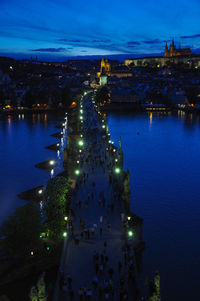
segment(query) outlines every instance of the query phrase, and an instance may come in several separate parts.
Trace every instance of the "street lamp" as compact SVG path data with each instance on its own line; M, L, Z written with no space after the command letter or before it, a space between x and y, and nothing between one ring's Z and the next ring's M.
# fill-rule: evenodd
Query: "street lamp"
M68 219L67 215L66 217L65 215L64 220L67 221Z
M43 194L41 193L43 192L41 188L38 192L38 194Z
M54 165L55 161L54 163L54 160L50 160L49 163L50 165Z
M129 230L128 233L128 235L130 238L134 236L132 235L134 235L132 230Z
M63 232L63 237L66 238L67 236L67 232Z
M79 140L78 144L80 145L78 146L83 146L84 145L84 141L83 140Z
M118 174L121 172L120 168L118 167L115 168L115 173Z
M80 170L76 169L75 172L76 175L79 175L80 174Z

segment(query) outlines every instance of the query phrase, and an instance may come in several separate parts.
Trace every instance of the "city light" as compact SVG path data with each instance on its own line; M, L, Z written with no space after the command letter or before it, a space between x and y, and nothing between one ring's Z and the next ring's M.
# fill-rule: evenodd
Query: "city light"
M131 217L129 216L127 218L129 222L131 219Z
M83 146L84 145L84 141L82 140L81 139L78 143L79 146Z
M115 168L115 173L118 174L121 172L120 168L118 167Z
M133 231L129 230L128 232L128 236L131 237L133 237Z
M65 215L64 220L67 221L68 219L67 215L66 217Z
M80 148L79 152L81 153L82 151Z
M75 174L78 175L80 174L80 170L76 169L78 170L75 170Z
M41 193L43 192L41 188L38 192L39 194L43 194Z
M63 232L63 237L67 237L67 232Z
M34 252L33 251L30 252L31 254L32 257L34 254Z
M80 120L84 119L83 118L83 116L80 116Z
M59 146L59 143L57 143L57 146Z
M54 160L50 160L49 163L50 165L54 165L55 161L54 163Z
M106 126L104 125L102 125L102 127L104 130Z
M81 161L77 160L77 164L81 163L79 162Z
M118 162L118 159L116 157L115 162Z
M80 113L83 114L83 110L81 109L80 108Z

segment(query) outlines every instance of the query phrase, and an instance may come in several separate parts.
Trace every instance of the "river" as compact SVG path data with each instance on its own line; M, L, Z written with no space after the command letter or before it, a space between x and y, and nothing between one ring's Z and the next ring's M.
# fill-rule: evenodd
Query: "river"
M21 192L27 190L39 185L45 185L51 175L48 171L35 168L34 165L40 162L47 160L54 159L56 163L54 170L55 174L62 171L63 153L63 149L65 144L65 140L63 140L63 145L60 146L60 153L45 149L45 147L58 142L61 144L61 140L50 136L51 134L61 131L61 130L54 127L64 121L64 114L54 112L52 113L23 114L3 116L0 120L0 165L1 169L0 180L0 223L4 221L9 215L13 213L15 208L24 204L25 202L17 198L17 194Z
M200 259L200 241L199 237L200 221L200 194L199 190L200 168L200 116L188 115L179 112L178 114L141 114L109 113L107 118L112 139L117 146L120 135L124 154L124 166L130 170L131 201L132 211L144 219L143 236L146 246L143 255L143 268L142 277L153 276L155 271L159 271L161 278L161 290L162 300L177 301L200 300L199 283ZM25 203L17 198L17 194L25 190L30 189L38 185L45 184L50 177L50 173L41 169L37 169L33 166L40 162L51 159L56 160L55 174L62 171L64 140L59 155L53 151L44 148L60 140L49 135L59 131L55 126L63 120L64 115L49 113L41 113L39 114L21 114L14 116L3 116L0 120L0 164L1 168L0 181L0 223L18 207Z
M146 246L143 256L143 277L152 276L155 271L159 271L161 278L161 290L162 300L177 301L200 300L199 282L200 260L200 241L199 237L200 221L200 192L199 188L200 182L200 116L185 115L182 111L175 114L160 114L156 113L142 114L109 113L107 118L112 139L117 145L120 135L124 154L124 167L130 169L131 205L132 211L144 219L143 236Z

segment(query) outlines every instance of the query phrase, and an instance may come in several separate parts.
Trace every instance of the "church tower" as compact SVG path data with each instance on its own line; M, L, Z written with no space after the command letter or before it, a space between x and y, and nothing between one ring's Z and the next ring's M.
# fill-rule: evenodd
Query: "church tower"
M164 56L167 57L169 56L169 52L167 43L166 43Z

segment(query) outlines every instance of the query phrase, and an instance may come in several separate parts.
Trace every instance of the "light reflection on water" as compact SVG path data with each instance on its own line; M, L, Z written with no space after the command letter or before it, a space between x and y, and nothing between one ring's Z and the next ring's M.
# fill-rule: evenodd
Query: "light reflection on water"
M65 136L62 140L62 144L57 154L57 152L45 149L46 146L59 142L60 140L50 136L52 134L56 132L55 125L63 122L64 118L64 114L46 113L32 114L26 113L28 114L19 114L15 115L1 116L0 123L0 164L1 168L0 183L0 190L1 194L0 203L0 223L10 214L13 212L16 207L24 204L25 202L17 198L17 194L21 192L40 185L45 185L49 178L55 175L63 170L63 152L66 141ZM34 165L40 162L53 159L54 159L56 163L54 167L54 175L47 171L35 168Z
M157 270L161 273L161 289L163 300L177 301L200 300L199 285L200 255L200 242L199 238L200 220L200 194L199 190L200 168L200 128L199 115L190 114L180 111L176 114L172 113L160 114L161 113L139 114L109 113L107 118L111 135L111 140L118 141L120 136L124 155L124 161L125 169L129 168L130 172L131 202L131 207L133 211L144 219L143 236L146 243L146 248L143 254L143 278L150 276Z

